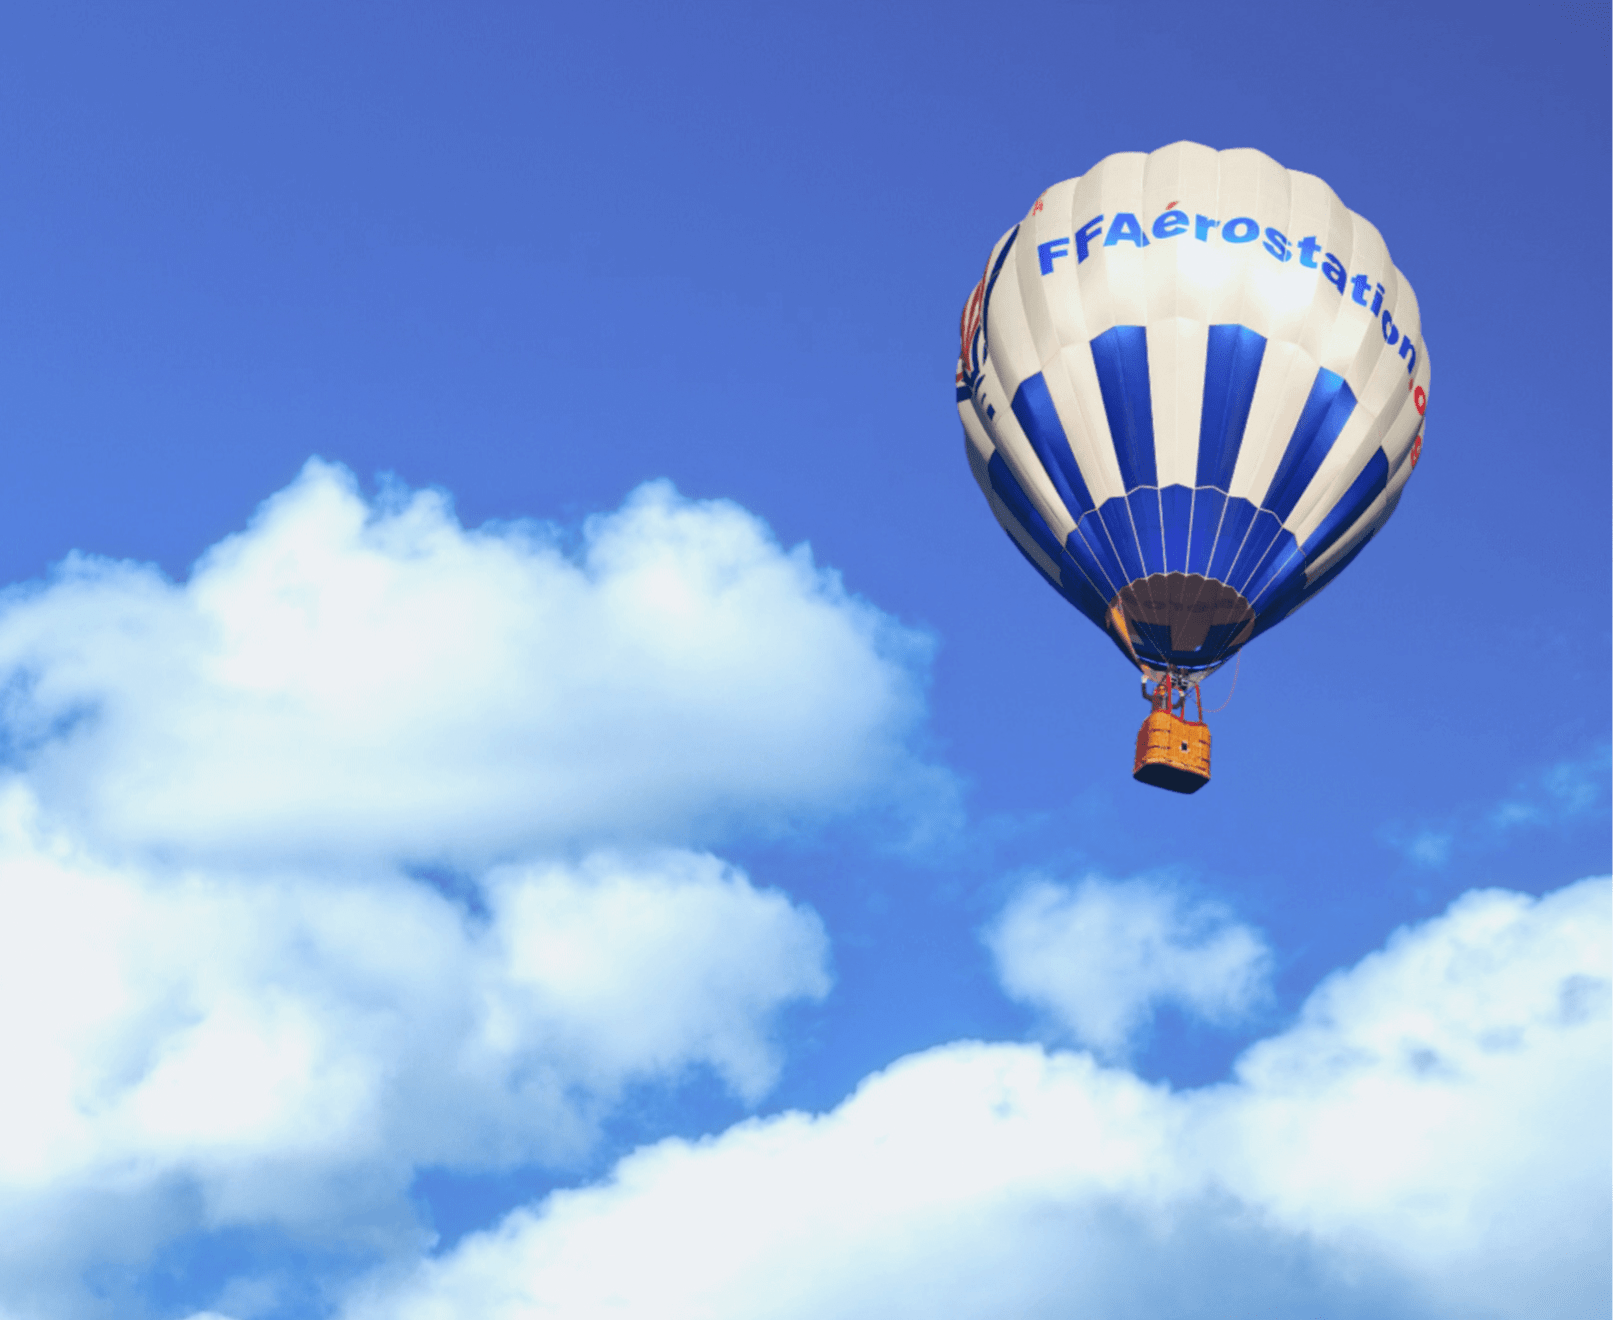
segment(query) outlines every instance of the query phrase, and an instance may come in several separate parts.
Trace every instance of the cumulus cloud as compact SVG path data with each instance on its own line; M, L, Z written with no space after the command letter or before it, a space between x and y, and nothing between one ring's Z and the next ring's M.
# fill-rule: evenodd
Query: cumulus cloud
M665 482L640 487L618 510L588 520L574 544L548 524L462 529L440 492L392 490L368 504L345 469L313 461L292 486L266 503L248 529L213 548L181 584L147 566L74 555L42 586L12 590L0 604L0 708L11 756L48 812L100 844L176 858L279 861L340 856L478 866L543 848L587 842L711 843L736 827L769 829L881 802L914 805L948 800L948 777L912 754L930 642L849 594L804 548L782 549L759 520L731 503L685 501Z
M392 489L367 502L344 469L316 462L177 584L148 567L75 555L44 581L0 596L0 1051L8 1066L0 1106L0 1307L7 1311L146 1310L140 1279L175 1245L230 1232L272 1234L362 1262L423 1248L427 1235L408 1190L421 1168L497 1172L580 1160L627 1089L710 1074L745 1104L765 1096L782 1066L776 1033L781 1010L823 998L830 984L827 936L817 915L701 850L700 841L947 796L948 778L914 754L929 642L853 597L802 548L782 549L759 520L728 502L691 502L654 483L575 532L536 523L465 530L440 494ZM252 1274L214 1301L272 1307L273 1285Z
M1607 884L1579 886L1538 903L1498 892L1472 896L1317 991L1296 1026L1248 1052L1227 1086L1177 1093L1082 1054L964 1042L897 1062L830 1114L760 1118L709 1140L643 1148L599 1186L558 1193L434 1259L408 1189L422 1168L501 1173L578 1158L627 1089L709 1073L744 1103L763 1098L779 1073L778 1017L829 989L828 943L818 917L701 849L720 839L874 807L910 812L948 796L948 778L916 754L928 642L848 594L803 548L785 550L744 510L650 486L572 534L544 524L462 529L441 495L394 490L367 502L344 471L317 463L177 584L142 566L76 556L44 583L0 596L0 1050L0 1308L20 1312L147 1311L142 1281L209 1236L266 1234L322 1254L329 1273L300 1296L387 1260L349 1300L356 1310L630 1312L1588 1311L1606 1307L1608 1100ZM988 935L1006 987L1111 1060L1164 1003L1221 1022L1258 998L1267 954L1255 932L1154 886L1031 886ZM287 1306L273 1253L179 1302L257 1311Z
M1228 1084L1178 1093L1077 1054L1016 1045L957 1044L910 1057L873 1076L833 1113L751 1120L705 1142L665 1141L632 1154L602 1186L556 1193L399 1278L377 1277L349 1300L356 1313L591 1315L1165 1315L1596 1315L1609 1311L1610 887L1599 879L1536 900L1503 891L1474 892L1317 989L1293 1027L1247 1051Z
M493 1168L575 1157L624 1086L710 1068L739 1096L755 1100L773 1083L780 1062L770 1029L782 1006L827 993L827 941L818 917L708 856L681 852L499 868L484 879L485 912L477 917L430 887L393 874L235 876L114 869L39 831L26 796L14 789L0 805L0 1049L9 1069L0 1109L0 1245L8 1306L62 1307L65 1285L86 1262L148 1250L164 1236L250 1224L353 1241L418 1238L406 1193L416 1167Z
M1213 1024L1238 1020L1266 995L1271 955L1261 935L1210 903L1190 903L1174 887L1148 879L1115 883L1091 878L1073 887L1038 880L1022 889L985 934L1002 984L1009 995L1041 1011L1059 1033L1108 1057L1120 1056L1159 1006L1169 1004Z

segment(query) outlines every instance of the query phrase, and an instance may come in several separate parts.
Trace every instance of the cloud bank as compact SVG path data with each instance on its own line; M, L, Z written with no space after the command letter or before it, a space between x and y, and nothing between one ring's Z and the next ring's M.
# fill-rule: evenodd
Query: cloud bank
M1027 1045L955 1043L895 1062L828 1114L760 1117L710 1139L645 1146L596 1186L559 1192L438 1255L409 1190L421 1170L499 1174L578 1161L628 1093L707 1075L748 1105L764 1099L782 1067L781 1019L830 991L830 942L817 915L716 857L721 842L875 810L915 823L952 785L920 748L928 641L862 602L745 511L650 485L572 534L544 524L462 529L440 495L393 490L367 502L345 471L317 462L179 584L146 567L76 556L45 582L0 596L0 1049L0 1311L147 1313L158 1275L183 1279L179 1309L315 1310L337 1297L361 1313L1588 1313L1608 1308L1609 886L1589 881L1542 900L1478 892L1317 990L1294 1026L1247 1051L1227 1085L1174 1093L1116 1064L1160 1005L1227 1022L1260 1000L1269 956L1257 932L1153 883L1036 885L1021 892L987 933L1004 988L1100 1057Z
M1609 1311L1610 1162L1609 882L1597 879L1536 900L1503 891L1470 892L1440 918L1397 933L1385 949L1319 987L1292 1028L1248 1050L1227 1085L1176 1093L1080 1055L1027 1046L959 1043L905 1059L873 1077L832 1113L751 1120L708 1142L665 1141L631 1155L602 1186L555 1194L400 1278L376 1279L349 1300L355 1313L427 1315L1362 1315L1597 1315Z
M312 461L292 487L266 502L248 530L215 546L179 585L149 567L75 555L42 587L12 590L0 606L0 708L12 763L23 771L46 812L104 847L231 863L344 858L479 866L543 849L593 843L712 844L739 829L775 829L880 802L910 806L947 798L948 778L913 755L930 642L852 596L801 547L784 551L758 519L728 502L687 502L663 482L640 487L618 510L589 519L574 544L551 525L462 529L439 492L391 490L369 505L344 469Z
M475 1170L569 1161L588 1149L600 1119L630 1083L672 1083L703 1066L746 1101L760 1099L778 1074L774 1021L782 1007L827 993L827 940L816 916L707 856L687 853L502 868L484 879L486 914L476 918L429 886L397 876L155 874L109 868L27 828L27 803L12 794L0 825L0 1004L0 1045L10 1078L0 1103L0 1255L7 1306L52 1310L75 1305L70 1284L88 1262L141 1256L172 1235L254 1225L353 1249L397 1251L421 1240L407 1194L419 1166Z
M363 1263L418 1251L429 1241L409 1191L420 1168L481 1171L574 1163L628 1089L711 1074L739 1100L755 1104L777 1080L780 1012L824 997L831 983L827 935L816 914L691 844L880 806L902 813L913 783L948 784L911 746L922 716L928 641L851 596L801 548L785 551L748 512L650 485L573 535L539 524L464 530L438 493L391 490L367 502L345 470L316 462L177 584L149 567L74 556L48 579L0 597L0 1050L8 1065L0 1125L0 1309L28 1312L147 1311L141 1278L172 1244L249 1229Z

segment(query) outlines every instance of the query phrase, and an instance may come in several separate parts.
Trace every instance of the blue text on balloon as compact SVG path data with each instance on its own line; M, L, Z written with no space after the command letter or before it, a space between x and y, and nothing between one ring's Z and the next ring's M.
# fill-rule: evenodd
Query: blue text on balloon
M1353 302L1368 309L1379 319L1383 338L1391 347L1399 342L1399 356L1407 362L1408 375L1416 372L1417 350L1409 335L1404 336L1395 325L1389 308L1384 307L1385 288L1366 274L1349 275L1343 263L1331 252L1324 252L1315 235L1294 241L1273 227L1265 227L1262 248L1278 262L1288 262L1298 253L1299 266L1319 271L1343 296L1347 291ZM1253 241L1263 233L1254 217L1237 217L1224 222L1201 214L1194 215L1190 224L1187 212L1171 209L1158 216L1148 228L1156 240L1168 240L1192 230L1195 240L1208 243L1211 230L1219 230L1222 241L1238 245ZM1106 232L1102 213L1075 231L1073 238L1077 266L1088 258L1093 242L1102 234L1104 248L1127 242L1140 249L1151 242L1135 213L1119 212L1111 217ZM1041 275L1052 275L1056 259L1069 257L1072 238L1064 235L1039 244L1037 250ZM1316 257L1320 251L1324 259L1318 268Z

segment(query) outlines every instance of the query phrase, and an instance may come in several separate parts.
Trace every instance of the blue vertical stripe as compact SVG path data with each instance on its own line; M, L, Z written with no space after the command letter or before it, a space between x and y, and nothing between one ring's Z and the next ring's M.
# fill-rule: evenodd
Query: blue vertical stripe
M1355 546L1341 557L1337 562L1314 581L1307 583L1298 603L1302 604L1324 588L1349 566L1377 534L1377 529L1369 533Z
M1129 583L1145 576L1142 560L1128 505L1124 497L1116 497L1107 500L1098 512L1125 575L1121 583Z
M1092 340L1090 345L1113 443L1125 490L1129 492L1140 485L1157 485L1146 333L1142 326L1115 326Z
M1127 498L1138 540L1145 571L1149 575L1165 572L1164 531L1162 517L1160 494L1156 487L1133 491Z
M1194 491L1188 557L1188 573L1207 576L1227 497L1221 491L1213 489L1201 489Z
M1125 581L1121 570L1100 527L1096 531L1096 539L1091 535L1098 516L1094 513L1088 516L1084 524L1071 532L1065 543L1067 553L1094 585L1106 601L1111 600Z
M1272 597L1260 611L1251 638L1257 637L1281 621L1326 586L1340 573L1344 571L1375 536L1375 532L1369 534L1315 581L1307 583L1304 574L1300 573L1286 579L1281 590Z
M1072 537L1072 542L1077 536L1087 552L1100 567L1105 577L1112 586L1111 596L1131 580L1120 562L1102 521L1101 515L1095 511L1083 517ZM1072 546L1072 555L1077 554Z
M1292 535L1285 530L1278 538L1262 564L1242 594L1257 611L1286 589L1294 577L1303 580L1304 571L1302 554Z
M1262 505L1286 520L1325 459L1354 410L1356 399L1343 377L1325 369L1319 369L1311 390Z
M1074 456L1042 373L1037 373L1023 381L1013 397L1011 408L1049 478L1063 501L1072 519L1078 520L1082 514L1093 509L1094 504Z
M1263 360L1266 339L1249 328L1234 324L1209 326L1209 333L1195 484L1229 490Z
M1306 584L1303 570L1284 576L1277 591L1269 595L1258 610L1255 626L1250 635L1251 640L1285 618L1303 602Z
M1270 594L1274 584L1290 573L1305 573L1298 546L1293 534L1281 524L1277 524L1277 534L1271 542L1271 546L1240 590L1249 604L1260 610L1260 598Z
M1253 504L1241 498L1228 497L1206 576L1225 583L1229 582L1231 569L1257 511Z
M1183 573L1188 571L1188 544L1193 498L1193 488L1180 485L1171 485L1160 490L1167 572Z
M1020 526L1051 561L1058 564L1064 556L1063 548L1000 454L994 452L987 464L987 475L994 493L999 497Z
M1064 576L1062 581L1049 575L1040 563L1028 553L1014 537L1004 529L1012 545L1048 584L1086 617L1100 627L1106 628L1108 616L1107 606L1086 581L1072 570L1061 570Z
M1050 561L1059 567L1061 580L1052 584L1085 615L1101 626L1106 622L1107 609L1104 596L1097 591L1089 576L1074 563L1026 494L1000 454L994 453L986 466L991 487L1014 519ZM1046 573L1028 554L1026 558L1046 577ZM1023 550L1016 541L1016 548Z
M1267 510L1259 510L1233 564L1224 581L1236 590L1246 595L1245 589L1283 529L1278 516Z

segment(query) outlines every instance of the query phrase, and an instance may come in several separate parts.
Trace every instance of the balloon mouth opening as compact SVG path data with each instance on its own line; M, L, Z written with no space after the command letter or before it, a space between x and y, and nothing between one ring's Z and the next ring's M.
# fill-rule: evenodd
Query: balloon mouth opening
M1221 582L1197 574L1169 573L1152 575L1123 587L1110 603L1111 630L1116 630L1123 619L1126 636L1117 639L1136 659L1186 671L1211 668L1249 640L1255 624L1255 611L1241 593Z

